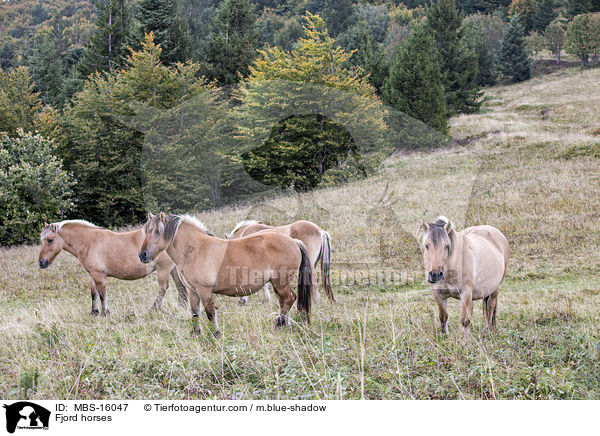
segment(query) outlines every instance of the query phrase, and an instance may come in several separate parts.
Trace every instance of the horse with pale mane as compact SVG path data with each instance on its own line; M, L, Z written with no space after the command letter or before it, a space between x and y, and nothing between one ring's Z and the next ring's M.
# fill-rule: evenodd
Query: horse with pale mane
M138 249L143 239L143 230L139 229L134 231L119 233L102 228L83 220L67 220L56 223L45 224L40 236L41 246L38 258L39 268L44 269L49 266L63 249L76 257L90 278L92 306L91 314L95 315L99 314L98 298L101 302L103 316L109 313L106 291L106 277L112 277L124 280L135 280L140 279L157 270L159 292L153 305L153 309L160 309L163 299L168 287L170 273L179 291L179 303L184 305L187 298L187 293L176 272L175 265L166 254L157 257L152 263L146 264L141 263L137 256Z
M483 311L489 331L495 329L497 302L500 286L507 272L509 257L509 243L500 230L488 225L473 226L458 232L446 217L440 216L434 223L422 223L422 247L427 277L427 281L431 284L434 298L438 306L442 333L448 334L448 321L447 298L461 299L461 315L460 320L465 336L470 330L473 300L483 299Z
M271 226L256 220L245 220L237 223L233 230L227 237L229 239L235 239L266 230L273 230L278 231L294 239L300 240L306 245L311 264L316 268L318 262L321 261L321 282L323 289L330 301L335 302L334 296L332 292L330 272L331 258L331 235L316 224L306 220L299 220L287 225L277 226ZM263 288L264 300L269 298L268 284ZM245 304L248 298L243 296L240 300L240 305Z
M250 295L258 291L268 282L272 283L280 303L280 313L276 321L276 329L288 324L288 313L296 298L291 286L293 275L298 274L298 309L309 323L314 272L305 244L276 231L265 231L238 239L228 240L218 238L208 233L203 223L188 215L167 215L161 212L157 215L148 214L148 220L144 226L144 238L139 250L139 258L143 263L151 262L158 256L166 252L175 263L188 291L188 297L191 307L194 331L200 330L198 322L200 301L204 307L208 320L213 324L215 336L219 334L219 330L213 296L215 294L237 297Z

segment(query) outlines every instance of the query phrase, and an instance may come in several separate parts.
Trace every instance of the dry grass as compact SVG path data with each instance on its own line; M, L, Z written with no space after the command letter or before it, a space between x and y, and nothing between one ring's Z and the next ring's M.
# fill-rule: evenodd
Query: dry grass
M511 86L491 88L482 114L457 117L451 123L455 139L480 138L468 144L427 154L418 153L391 158L373 178L299 197L283 197L253 208L229 208L200 215L212 231L221 234L249 215L277 224L299 217L314 220L332 232L336 277L360 270L364 275L337 283L334 290L340 303L317 302L312 327L294 323L290 329L274 331L276 306L251 297L247 307L238 307L234 299L216 297L223 336L216 341L207 333L191 339L188 312L176 307L174 291L169 293L162 313L148 312L156 292L154 277L134 282L109 281L110 318L90 318L88 283L76 260L64 252L48 270L36 269L37 247L20 247L0 252L0 336L0 397L61 398L483 398L600 398L600 320L600 242L596 235L600 222L600 171L597 158L588 156L585 147L597 148L600 138L592 133L600 127L600 70L582 71L570 70ZM511 244L512 256L509 276L500 293L497 335L483 335L480 303L476 304L473 338L463 342L458 326L458 303L450 302L451 336L438 337L435 305L421 277L420 256L413 235L419 222L441 213L451 217L460 227L487 222L504 230ZM381 271L403 271L403 283L368 282L366 268ZM574 147L585 152L568 153Z

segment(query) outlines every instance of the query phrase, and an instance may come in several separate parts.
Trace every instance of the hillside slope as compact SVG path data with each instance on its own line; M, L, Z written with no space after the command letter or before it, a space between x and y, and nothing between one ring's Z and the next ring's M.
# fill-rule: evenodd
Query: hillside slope
M600 173L597 156L600 138L593 133L600 128L600 70L560 72L522 84L488 89L483 114L457 117L451 124L456 146L434 152L393 156L373 178L296 197L282 197L254 207L227 208L200 216L217 235L229 231L239 219L258 218L275 224L301 217L316 221L331 232L335 250L333 270L336 306L322 299L315 304L312 326L303 326L292 309L292 328L275 331L276 301L262 305L259 296L251 297L246 307L239 307L234 298L216 297L222 336L215 341L206 328L200 337L190 337L189 310L177 308L175 292L169 291L161 313L148 311L157 291L154 277L132 282L109 280L107 287L112 314L106 318L90 317L88 281L74 257L63 252L48 270L37 269L37 247L18 247L0 251L0 398L232 398L236 399L301 398L388 398L600 398L600 285L600 242L596 235L600 217ZM459 227L487 222L504 230L513 249L508 278L500 290L497 334L486 336L479 303L475 303L472 338L464 341L459 328L459 304L450 300L450 336L439 337L437 309L424 282L414 231L422 219L433 219L440 212L452 218ZM387 272L402 273L392 283Z

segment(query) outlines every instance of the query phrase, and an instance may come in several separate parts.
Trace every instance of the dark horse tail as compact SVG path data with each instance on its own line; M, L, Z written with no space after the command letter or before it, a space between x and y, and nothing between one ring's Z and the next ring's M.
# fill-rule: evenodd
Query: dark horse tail
M307 322L310 323L310 314L312 295L313 280L312 273L312 267L306 247L302 241L296 240L301 252L301 262L299 267L298 286L298 310L305 313L306 315Z
M321 234L322 243L321 244L321 249L319 254L319 258L321 263L321 273L322 281L325 292L330 300L331 302L336 302L332 292L331 279L330 275L331 255L332 250L331 249L330 235L326 231L322 231Z

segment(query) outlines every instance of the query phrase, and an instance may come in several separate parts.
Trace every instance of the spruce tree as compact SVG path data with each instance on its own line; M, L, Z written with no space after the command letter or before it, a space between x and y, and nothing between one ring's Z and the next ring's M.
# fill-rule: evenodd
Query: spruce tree
M523 26L519 15L515 15L511 19L504 33L503 38L499 62L499 72L502 77L513 82L519 82L530 79L531 74L531 69L530 60L527 52L526 43Z
M448 117L442 82L442 76L433 39L430 35L426 26L419 24L414 27L404 44L397 46L388 78L385 84L384 93L386 102L396 109L422 121L432 127L445 132L447 128L447 121Z
M437 49L441 57L440 67L441 67L446 98L446 107L451 114L458 113L471 113L479 110L481 93L476 84L478 73L478 63L476 55L467 46L463 38L462 15L456 6L455 0L440 0L430 7L427 14L428 22L434 37Z
M125 57L127 56L127 44L129 40L131 26L128 9L125 0L103 0L98 3L97 27L89 42L77 67L78 72L82 79L97 71L105 72L123 65Z
M250 0L225 0L217 13L210 32L209 39L205 51L206 76L217 81L219 85L229 85L239 82L240 76L245 77L249 75L249 65L256 56L256 49L258 42L258 35L255 29L255 15L254 8Z
M544 32L548 26L557 16L554 9L555 5L555 0L540 0L536 3L535 12L533 18L533 23L534 29L540 32Z
M179 62L186 62L191 56L191 41L188 24L183 18L180 9L176 0L141 0L138 6L138 18L141 24L141 33L138 38L141 40L143 35L153 33L155 41L162 48L161 61L164 65L169 66Z
M34 90L39 92L43 104L60 105L60 97L63 78L61 60L55 43L51 34L41 33L34 38L33 53L29 60L29 67L32 78L35 84Z

